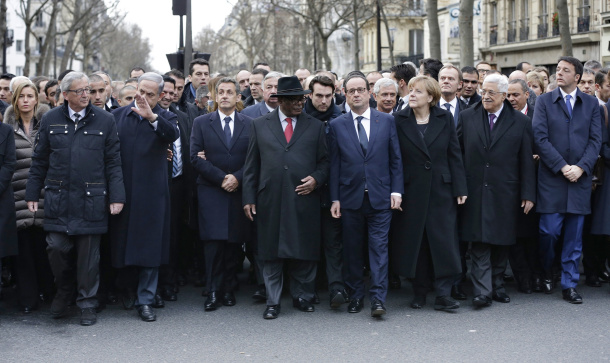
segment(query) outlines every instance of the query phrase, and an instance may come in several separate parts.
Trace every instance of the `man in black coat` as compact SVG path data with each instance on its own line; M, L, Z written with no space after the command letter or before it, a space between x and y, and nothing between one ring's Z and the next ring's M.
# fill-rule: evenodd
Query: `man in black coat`
M478 83L479 75L477 69L471 66L466 66L461 69L462 75L462 87L461 100L465 103L467 108L471 107L482 99L478 92Z
M277 91L279 78L284 76L278 72L270 72L263 78L263 102L259 102L241 111L241 113L255 119L271 112L278 107L278 98L273 96Z
M186 84L184 91L181 98L181 103L184 102L194 104L196 96L196 92L199 87L205 85L209 84L210 72L210 66L208 61L204 59L200 58L196 58L191 61L189 65L189 73L188 77L189 83Z
M134 103L113 111L121 144L122 169L128 198L125 209L121 215L110 219L113 266L121 269L120 276L124 291L128 291L124 304L128 309L138 305L138 312L143 321L155 321L156 316L152 308L158 281L159 266L169 263L170 210L170 198L168 184L167 148L179 137L176 115L163 109L158 105L158 101L163 95L164 82L160 75L150 72L139 77L137 91ZM134 303L132 299L137 292L137 299Z
M532 210L536 195L535 170L533 161L531 121L526 116L515 110L506 99L508 82L505 76L493 74L486 77L483 84L481 103L460 113L457 131L464 157L468 188L468 199L461 211L460 226L460 238L464 241L471 241L472 277L475 297L472 302L477 307L491 306L492 300L505 303L510 302L510 297L504 292L503 275L507 265L509 246L515 243L517 215L521 206L526 214Z
M177 108L176 109L188 115L190 125L189 128L192 128L193 120L200 115L200 111L197 106L193 103L188 103L183 97L185 86L185 79L184 74L180 71L176 69L173 69L164 75L174 78L176 91L174 95L173 105ZM205 111L202 112L205 114Z
M439 84L441 88L441 98L439 102L439 106L451 112L454 119L454 125L457 126L459 113L467 108L467 106L462 100L457 97L457 91L462 82L462 72L456 67L450 64L449 64L442 67L438 74L439 80Z
M44 115L37 135L30 173L26 188L26 201L31 212L37 211L41 188L45 189L45 212L44 229L48 232L47 239L50 264L56 280L57 292L51 308L52 317L58 318L66 315L68 306L74 291L74 279L76 278L78 291L77 304L81 310L81 325L91 325L96 323L97 294L99 279L99 251L101 235L107 232L108 222L107 206L110 202L110 214L115 215L120 213L126 201L116 125L113 116L90 104L88 78L81 72L71 72L62 79L61 88L65 101L63 106L55 108ZM75 249L76 271L72 268Z
M258 68L253 70L249 77L249 94L243 102L244 108L257 104L263 101L263 83L264 77L270 72L262 68Z

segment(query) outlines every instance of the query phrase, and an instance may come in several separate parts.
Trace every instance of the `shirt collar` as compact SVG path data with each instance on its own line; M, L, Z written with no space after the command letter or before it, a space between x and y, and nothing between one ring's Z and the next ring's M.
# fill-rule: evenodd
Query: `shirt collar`
M278 106L277 111L278 109L278 115L281 122L283 122L288 116L282 113L281 109ZM293 122L297 121L298 116L294 116L296 117L289 117L291 118Z
M356 121L356 118L359 116L363 116L363 118L369 120L371 119L370 114L370 107L369 107L360 115L356 114L352 109L351 113L352 111L353 120Z
M493 121L496 122L497 122L502 111L504 106L504 103L502 103L501 106L501 108L497 111L493 113L496 116L495 120ZM491 114L492 114L492 113L488 113Z
M576 94L578 89L577 87L568 95L570 95L572 100L576 100ZM568 94L564 92L560 87L559 89L563 99L565 100L565 99Z
M84 118L86 109L80 110L82 111L77 112L73 110L68 106L69 114L70 117L73 121L74 117L74 114L78 113L82 117L80 117L81 119Z
M528 107L527 102L525 106L521 111L522 113L526 115L527 115Z
M235 111L233 111L230 115L226 115L219 110L221 109L218 109L218 113L221 120L223 122L226 117L230 117L232 122L235 118Z
M443 98L441 96L441 100L440 105L443 106L444 106L445 103L449 103L455 112L456 109L457 103L457 97L454 97L452 101L447 101Z

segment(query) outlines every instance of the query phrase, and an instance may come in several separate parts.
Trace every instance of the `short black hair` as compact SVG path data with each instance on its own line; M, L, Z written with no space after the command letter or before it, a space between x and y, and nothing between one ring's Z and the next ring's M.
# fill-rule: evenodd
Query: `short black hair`
M523 71L523 66L524 64L528 64L530 65L532 64L526 61L524 61L517 64L519 65L516 66L516 70Z
M424 75L428 75L432 78L438 81L438 74L440 70L443 66L443 64L440 60L431 58L427 58L422 61L422 63L424 67Z
M141 71L145 73L146 73L145 69L141 68L143 67L135 66L137 67L133 67L130 71L129 74L131 77L131 73L134 71Z
M599 85L600 86L604 85L603 84L607 79L610 68L603 68L601 69L595 73L595 83Z
M164 74L167 76L174 76L174 77L179 79L184 80L186 79L185 75L179 70L174 68L166 73Z
M164 83L170 83L174 85L174 89L176 85L175 79L167 75L164 75L162 76Z
M256 68L258 69L254 69L251 73L251 75L255 75L259 74L263 75L263 78L270 72L265 69L261 68Z
M568 62L569 63L573 65L575 70L576 75L579 75L579 81L582 77L584 67L583 66L583 65L577 58L569 56L563 56L558 59L558 63L562 61Z
M45 94L48 98L48 90L53 87L59 85L58 81L54 79L50 79L45 86L44 91Z
M390 68L390 73L394 73L394 76L397 82L401 80L404 80L405 84L408 84L411 79L416 76L416 71L412 66L405 64L397 64L399 65L395 65Z
M478 79L479 75L478 70L474 67L470 66L466 66L461 69L462 74L466 73L471 74L476 74L476 75Z
M313 93L314 87L316 83L321 85L325 87L331 87L334 93L335 86L333 80L326 76L322 75L317 75L319 76L315 76L310 82L309 84L309 88Z
M268 63L264 62L258 62L254 64L253 69L253 70L257 68L256 67L260 65L265 66L271 67L270 66Z
M6 74L2 74L0 77L1 80L12 80L12 78L17 77L13 74L9 73L4 73Z
M348 74L345 78L343 84L343 88L347 90L347 83L352 79L359 78L364 80L365 82L366 87L367 91L370 91L370 86L363 73L359 71L353 71L348 73Z
M208 61L202 58L196 58L191 61L189 65L189 75L192 75L194 71L194 66L197 65L204 65L208 67L208 71L210 71L210 66Z
M59 82L61 82L66 75L72 72L74 72L74 70L70 69L66 70L65 70L59 74L58 79Z

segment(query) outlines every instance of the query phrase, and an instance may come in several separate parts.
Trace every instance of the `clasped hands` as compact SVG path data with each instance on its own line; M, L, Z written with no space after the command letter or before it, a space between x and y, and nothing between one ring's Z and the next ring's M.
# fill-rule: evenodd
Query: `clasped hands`
M565 166L561 168L561 172L563 173L564 177L568 179L571 182L577 182L578 180L582 175L584 171L583 169L576 165L565 165Z

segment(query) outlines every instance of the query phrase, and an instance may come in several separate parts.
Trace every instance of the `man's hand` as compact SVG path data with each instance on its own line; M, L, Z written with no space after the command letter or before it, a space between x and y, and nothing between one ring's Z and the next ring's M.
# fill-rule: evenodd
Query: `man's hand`
M578 166L574 165L569 165L569 168L565 171L563 173L566 178L571 182L577 182L584 172L583 169ZM563 171L563 167L562 170Z
M144 96L141 95L136 92L135 97L134 96L137 107L131 107L131 110L140 116L144 119L148 120L149 122L153 122L157 116L153 113L149 105Z
M331 214L333 218L337 218L337 219L341 217L340 206L340 202L338 201L336 201L332 203L331 208Z
M536 161L540 159L539 155L535 154L534 153L533 158L535 161Z
M172 161L173 159L173 152L172 150L168 148L167 151L167 161Z
M243 208L247 218L252 221L254 220L254 215L256 215L256 208L255 204L248 204L243 207Z
M458 205L462 205L466 202L467 196L459 196L458 195L457 200Z
M317 181L311 176L308 176L300 180L304 183L302 184L297 186L295 190L296 191L298 195L305 195L309 194L315 189L317 185Z
M528 214L531 209L533 208L534 204L532 201L524 200L522 200L521 207L524 208L524 213L527 214Z
M234 175L230 174L227 174L224 179L221 186L225 191L230 192L234 192L237 188L239 184L238 180L236 179Z
M204 159L202 160L207 160L205 155L205 151L203 150L197 153L197 155L198 157Z
M38 209L38 202L33 201L29 201L27 202L28 210L33 213L37 211Z
M110 206L110 211L111 215L115 215L119 214L122 210L124 205L123 203L111 203Z
M402 211L401 205L402 199L400 196L392 195L391 196L391 209L396 209Z

